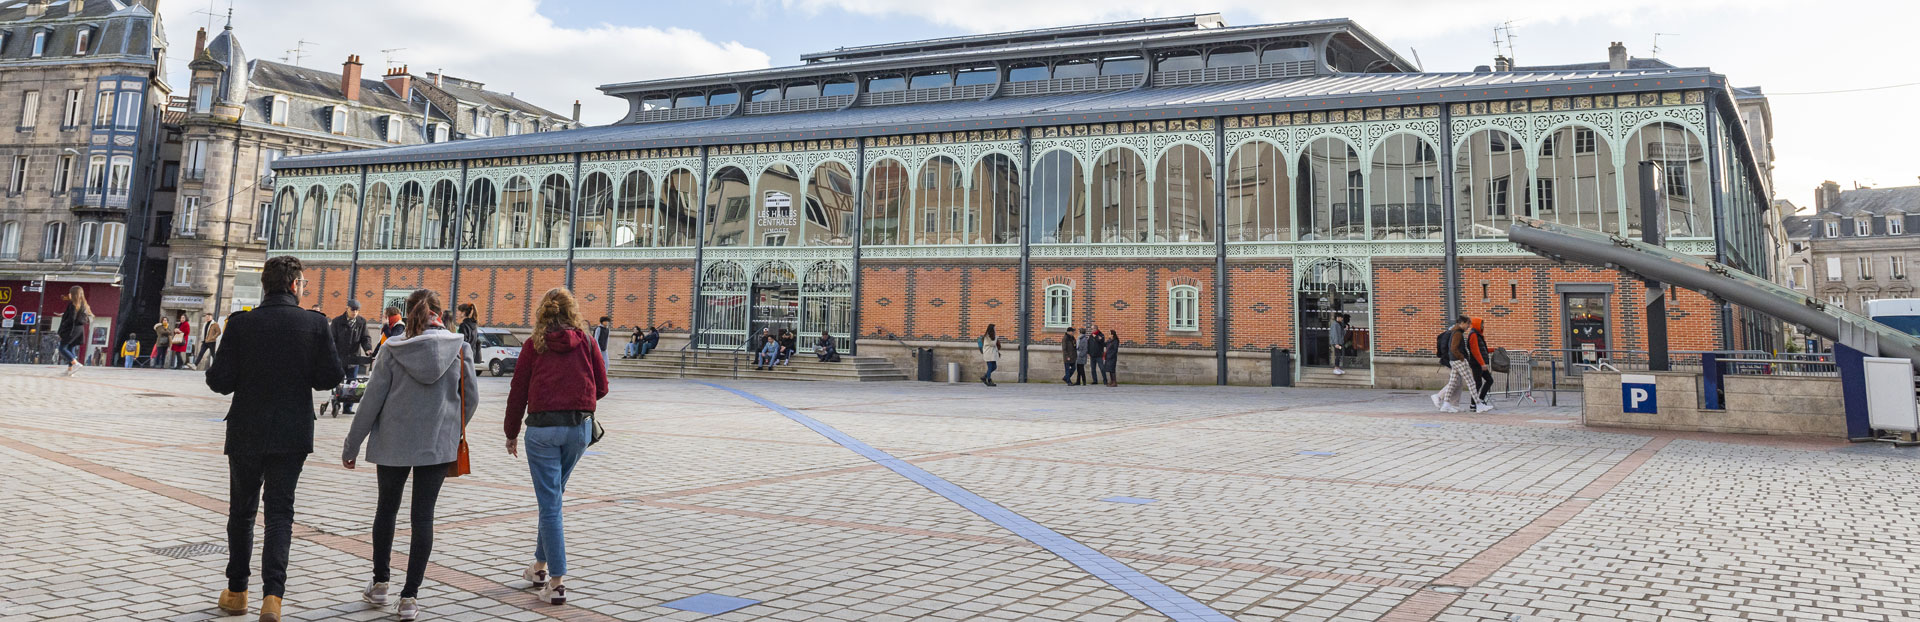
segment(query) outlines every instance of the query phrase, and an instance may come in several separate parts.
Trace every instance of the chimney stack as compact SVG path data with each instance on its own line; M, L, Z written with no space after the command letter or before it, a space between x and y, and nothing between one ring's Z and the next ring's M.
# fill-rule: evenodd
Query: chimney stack
M1493 70L1496 72L1507 72L1512 71L1513 67L1512 60L1502 54L1495 57Z
M1612 42L1608 50L1608 56L1609 60L1608 65L1610 70L1623 70L1628 69L1629 63L1629 59L1626 48L1623 42Z
M350 101L358 101L360 96L363 64L357 55L350 55L343 64L341 75L342 79L341 88L342 97Z
M204 53L206 49L207 33L205 28L197 29L193 58L197 59L200 55Z
M1816 213L1824 213L1837 208L1838 198L1840 187L1835 181L1825 181L1816 189L1815 201Z
M573 105L573 110L572 119L576 124L580 121L582 108L581 100L576 100Z
M411 91L411 77L406 66L388 69L384 77L385 85L404 101L410 99Z

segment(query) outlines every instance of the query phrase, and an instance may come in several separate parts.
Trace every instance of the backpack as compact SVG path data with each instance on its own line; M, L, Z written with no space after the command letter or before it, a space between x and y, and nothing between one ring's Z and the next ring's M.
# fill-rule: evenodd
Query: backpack
M1450 364L1450 359L1449 355L1452 330L1448 329L1443 331L1437 336L1436 345L1436 352L1440 366L1446 366Z
M1503 348L1496 348L1491 351L1489 358L1489 366L1492 371L1499 373L1509 373L1511 362L1508 352Z

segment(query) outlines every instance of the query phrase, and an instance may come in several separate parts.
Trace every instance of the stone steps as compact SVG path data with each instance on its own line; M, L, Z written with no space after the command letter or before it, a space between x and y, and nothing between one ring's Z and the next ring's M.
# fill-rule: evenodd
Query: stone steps
M1297 386L1304 387L1341 388L1369 388L1373 386L1373 379L1370 371L1349 369L1345 375L1335 375L1330 368L1302 368Z
M692 352L656 352L643 359L615 359L609 366L608 374L613 377L668 379L689 378L710 379L762 379L863 382L880 381L903 381L909 378L886 359L877 357L855 357L843 356L841 362L829 363L819 362L810 355L797 356L790 364L777 366L770 370L755 370L748 354L734 352L720 353L701 353L696 357Z

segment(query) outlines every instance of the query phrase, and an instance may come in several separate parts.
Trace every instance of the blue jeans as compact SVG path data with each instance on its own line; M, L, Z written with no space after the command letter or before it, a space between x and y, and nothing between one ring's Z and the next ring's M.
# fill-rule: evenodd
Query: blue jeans
M562 515L563 491L572 471L584 454L591 438L593 424L590 420L571 427L525 427L525 444L529 468L539 507L538 531L535 560L547 563L550 576L565 576L567 572Z
M59 347L64 359L61 363L69 363L82 357L82 346L63 346Z

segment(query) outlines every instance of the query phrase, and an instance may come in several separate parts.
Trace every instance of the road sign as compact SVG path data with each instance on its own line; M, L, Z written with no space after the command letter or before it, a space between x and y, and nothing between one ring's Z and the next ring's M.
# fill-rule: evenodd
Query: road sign
M24 312L20 314L20 322L24 325L32 326L37 324L38 314L34 312Z
M22 287L22 293L39 293L43 291L43 287L38 285L31 285Z
M1657 394L1655 377L1650 375L1623 374L1621 378L1622 386L1622 407L1624 413L1649 414L1657 414Z
M17 317L18 311L16 307L9 305L2 308L0 308L0 319L11 320Z
M0 328L12 328L16 322L12 319L0 319Z

